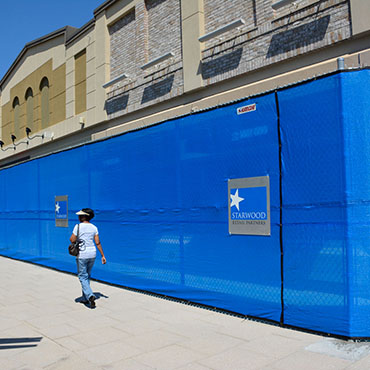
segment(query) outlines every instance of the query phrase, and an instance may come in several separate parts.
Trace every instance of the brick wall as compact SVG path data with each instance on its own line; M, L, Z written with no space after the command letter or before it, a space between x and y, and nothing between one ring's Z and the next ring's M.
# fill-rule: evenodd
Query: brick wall
M169 52L173 52L176 58L181 57L181 29L180 6L180 0L146 0L146 6L148 13L148 44L149 60L152 60Z
M125 73L131 76L136 75L136 46L138 43L136 39L136 32L135 11L134 9L109 28L109 32L111 40L111 69L110 71L112 80L123 73Z
M204 0L205 32L210 32L236 19L243 18L246 24L206 43L202 52L201 73L205 86L209 85L277 63L333 44L351 37L349 7L349 0L306 0L298 1L298 8L294 9L289 6L274 12L271 6L272 0L259 1L255 0ZM122 73L128 73L130 78L114 85L109 91L106 106L109 119L183 94L183 85L180 0L141 0L136 6L134 10L111 27L111 79ZM169 52L175 53L173 58L143 72L140 67L149 61L161 56Z
M246 0L235 0L231 1L219 0L204 0L204 13L205 33L211 32L235 20L242 18L247 23L238 30L233 30L228 33L227 37L230 38L230 36L239 34L242 29L249 29L257 26L257 10L256 1ZM212 40L206 43L206 48L219 42L219 37L218 39Z
M244 1L249 4L256 3L255 13L257 17L257 28L249 25L238 31L234 30L226 34L222 40L216 39L206 44L202 56L202 74L205 85L211 84L288 59L332 44L350 37L349 0L322 0L311 2L295 11L286 10L274 14L270 1ZM217 27L216 17L212 15L215 11L208 6L206 27ZM209 5L220 0L205 0ZM245 5L242 11L250 11ZM228 19L232 18L229 14Z
M106 110L110 119L121 115L183 94L183 81L181 51L181 25L180 0L143 0L137 4L135 8L110 28L111 65L111 79L127 72L129 78L115 84L110 90L106 104ZM143 71L140 67L150 61L169 52L173 52L174 57L147 70Z

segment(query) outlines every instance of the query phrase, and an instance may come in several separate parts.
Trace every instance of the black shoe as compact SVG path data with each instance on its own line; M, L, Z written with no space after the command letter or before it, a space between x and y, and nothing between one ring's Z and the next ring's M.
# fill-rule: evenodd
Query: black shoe
M93 296L92 295L89 299L90 304L90 308L95 308L96 306L95 301L95 297Z

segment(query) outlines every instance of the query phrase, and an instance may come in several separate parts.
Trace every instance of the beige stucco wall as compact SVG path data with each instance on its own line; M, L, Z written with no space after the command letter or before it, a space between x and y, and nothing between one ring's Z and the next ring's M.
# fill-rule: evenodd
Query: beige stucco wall
M1 140L7 145L11 143L10 135L12 134L12 124L11 113L12 107L10 101L2 106L1 113L2 111L2 123L1 128L2 126L2 131Z
M66 65L62 64L61 66L52 71L52 82L50 88L51 115L50 118L50 126L51 126L66 119Z
M21 82L33 72L51 59L52 61L52 70L56 69L65 63L65 57L64 36L62 35L50 40L48 40L41 44L28 49L16 66L11 74L2 87L2 104L7 103L10 99L10 89Z
M86 49L75 56L75 114L77 115L81 113L86 111Z
M352 29L354 37L364 33L370 31L370 0L350 0L351 8Z
M40 83L45 76L49 82L49 127L65 119L65 64L61 64L55 69L53 69L53 58L49 60L34 70L21 80L16 73L14 80L19 82L15 85L12 78L7 86L11 86L8 90L8 102L1 107L3 117L2 122L3 131L2 134L2 140L6 145L11 143L10 134L16 134L18 141L26 137L25 129L27 125L26 101L25 96L27 90L31 88L33 92L33 124L31 129L33 133L38 132L41 128L41 104ZM14 115L13 102L16 97L20 100L20 126L18 132L15 132L14 125Z
M25 93L28 87L32 88L34 96L34 122L31 135L44 133L46 128L41 128L41 122L40 93L39 86L41 79L45 76L49 81L49 105L50 115L47 130L53 137L38 138L30 141L28 145L19 145L15 151L0 152L0 159L6 157L19 154L23 151L47 142L58 139L87 127L105 119L104 103L105 99L105 91L100 84L101 102L101 113L96 115L96 95L97 85L96 78L95 37L94 25L66 45L64 35L58 36L51 40L47 40L27 50L3 85L3 89L0 94L2 103L1 116L2 129L0 133L0 138L5 142L5 147L11 143L10 136L14 131L14 124L12 104L15 96L19 96L21 112L20 116L20 131L21 135L17 135L17 142L26 136L25 130L27 119ZM77 63L78 67L76 72L75 56L85 49L84 57Z
M68 128L68 130L59 126L55 127L55 133L56 137L63 135L69 132L73 132L81 129L80 119L85 122L85 127L96 123L98 118L95 113L96 101L96 56L95 52L96 48L95 35L95 29L92 27L66 46L66 118L67 120L65 124ZM86 50L85 66L86 84L86 109L76 107L76 87L81 81L77 78L76 80L75 70L76 66L75 57L84 50Z
M110 58L109 35L107 24L108 24L107 19L104 13L102 13L96 18L94 34L95 34L95 90L94 103L95 111L94 113L96 122L98 122L106 120L107 116L105 109L106 91L103 86L109 79Z
M203 81L201 73L201 66L202 50L204 49L204 45L198 41L198 38L204 34L204 7L203 0L190 0L181 2L181 7L182 43L183 65L184 92L186 92L197 89L203 86Z

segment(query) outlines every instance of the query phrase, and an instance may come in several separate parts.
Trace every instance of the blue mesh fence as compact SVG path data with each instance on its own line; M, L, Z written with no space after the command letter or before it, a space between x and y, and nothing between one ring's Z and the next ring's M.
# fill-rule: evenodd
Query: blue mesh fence
M252 316L279 321L283 310L285 324L346 336L370 336L370 324L364 322L369 313L370 295L366 285L370 276L370 265L367 238L369 226L369 153L370 131L366 125L370 118L369 97L363 81L369 81L369 72L365 70L333 75L314 81L278 91L280 122L274 93L166 122L159 125L41 158L0 171L0 253L67 271L75 272L75 261L67 252L68 239L77 220L76 210L88 206L96 210L94 222L98 227L108 261L107 266L94 265L93 276L104 281L184 299ZM268 176L270 181L271 236L230 235L228 227L228 179ZM54 196L68 195L69 228L55 227ZM256 103L256 109L244 114L237 114L237 108ZM283 306L281 300L282 271L284 279ZM281 246L284 251L283 268L281 272ZM279 224L282 209L282 230Z
M283 232L284 254L284 319L287 324L344 335L348 327L348 306L347 297L348 283L346 245L346 237L345 178L342 122L341 118L342 104L340 92L341 86L341 75L335 75L330 77L295 87L279 92L280 113L282 134L283 189Z

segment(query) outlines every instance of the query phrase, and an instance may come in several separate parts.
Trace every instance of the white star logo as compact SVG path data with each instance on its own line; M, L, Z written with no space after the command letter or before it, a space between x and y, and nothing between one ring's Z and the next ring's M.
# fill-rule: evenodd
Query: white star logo
M230 209L232 206L236 206L236 207L239 212L239 203L245 199L240 197L239 198L238 189L236 189L236 191L234 195L232 194L230 194L231 198L231 202Z
M56 202L55 207L56 214L57 213L59 213L60 207L59 202Z

